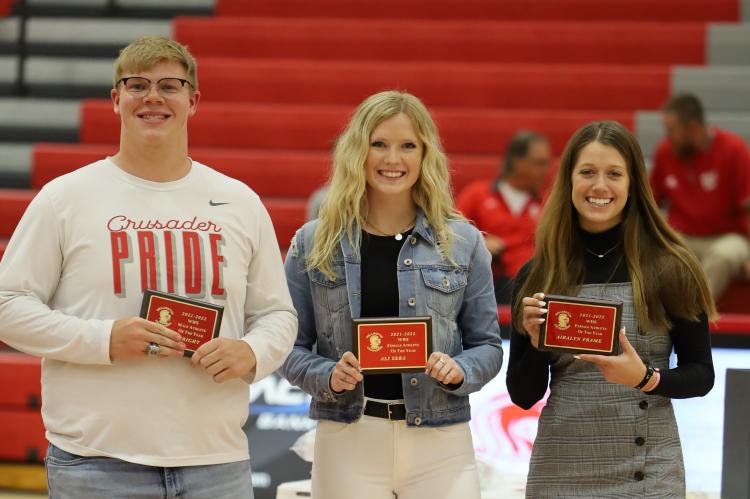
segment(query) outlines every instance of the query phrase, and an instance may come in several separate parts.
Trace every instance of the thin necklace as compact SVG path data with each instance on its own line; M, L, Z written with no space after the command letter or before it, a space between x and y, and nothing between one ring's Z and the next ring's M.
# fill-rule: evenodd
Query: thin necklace
M383 236L394 237L398 241L402 241L403 237L402 233L404 232L414 225L416 221L416 215L413 220L401 230L394 234L390 234L384 231L376 226L366 218L365 221L366 224L373 228Z
M616 263L612 272L605 282L605 284L609 284L612 279L615 275L623 259L623 254L620 254L620 255Z
M620 254L619 258L617 260L611 273L607 279L603 284L603 285L607 286L614 277L622 262L624 254ZM600 298L604 298L604 289L603 287L599 289L598 295Z
M595 252L584 246L584 249L591 254L599 258L603 258L619 246L619 242L616 244L611 248L603 253L599 253Z

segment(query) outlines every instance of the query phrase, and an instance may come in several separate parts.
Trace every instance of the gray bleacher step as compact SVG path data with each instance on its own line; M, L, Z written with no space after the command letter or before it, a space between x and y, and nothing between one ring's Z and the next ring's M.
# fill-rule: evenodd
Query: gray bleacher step
M6 18L0 18L0 42L4 43L13 42L17 39L18 35L18 19L14 17L8 17Z
M215 5L215 0L161 0L157 1L151 0L116 0L115 3L121 7L136 8L134 7L154 8L158 7L165 8L173 8L175 9L184 7L208 9L213 9Z
M18 59L14 56L4 55L0 57L0 94L4 94L6 95L13 90L16 81L18 69Z
M664 131L659 112L649 111L637 111L635 117L635 129L636 135L646 157L651 157L657 144L664 136ZM711 124L724 129L730 130L738 134L748 143L750 143L750 112L746 113L729 113L709 112L707 115L707 121Z
M27 23L27 52L32 55L60 55L113 58L117 56L120 49L139 36L149 35L172 36L171 20L137 19L31 17ZM17 47L18 32L20 21L16 18L0 20L0 52L5 53L13 52Z
M43 97L81 98L90 97L109 98L109 91L112 87L113 69L112 59L69 57L32 56L27 59L25 69L25 82L28 95Z
M18 18L8 17L6 18L0 18L0 55L15 55L18 51Z
M745 22L750 22L750 0L741 0L741 6L740 19L744 21Z
M0 188L30 188L30 182L31 160L32 145L27 143L18 144L14 143L12 144L0 143Z
M97 86L106 85L111 87L113 74L113 60L102 59L49 57L35 56L27 58L26 65L26 81L28 85L45 84L88 85Z
M701 99L706 109L713 111L740 112L750 111L750 67L730 66L676 66L672 69L671 90L672 95L684 92L694 93Z
M750 23L745 23L741 24L733 23L711 23L708 28L707 61L709 65L750 65Z
M153 18L168 18L178 15L210 15L214 9L215 0L77 0L27 0L27 11L30 15L51 16L105 16Z
M184 7L210 9L214 8L215 0L113 0L78 0L26 0L27 5L31 7L49 6L102 7L107 7L110 3L121 8L132 8L136 7L145 8L179 8Z
M36 97L67 98L78 98L92 97L109 98L109 90L112 86L112 76L113 70L112 59L69 57L30 56L26 61L24 69L26 95ZM0 95L10 95L16 82L17 68L17 58L9 56L0 56Z
M71 18L67 19L33 18L28 21L28 41L33 44L78 44L125 45L137 37L148 35L171 36L171 22L164 20L103 19L85 19Z
M0 98L0 142L6 143L46 141L74 142L78 140L80 102L73 100L30 98L6 98Z

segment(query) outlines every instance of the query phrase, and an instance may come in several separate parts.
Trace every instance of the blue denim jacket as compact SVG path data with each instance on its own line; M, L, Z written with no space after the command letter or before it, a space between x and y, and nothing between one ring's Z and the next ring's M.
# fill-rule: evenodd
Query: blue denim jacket
M439 256L433 232L420 211L414 230L401 249L398 261L399 315L403 317L430 315L433 320L433 350L448 353L464 371L464 382L454 390L421 372L401 374L408 425L439 426L468 421L470 417L469 394L478 390L500 372L503 355L490 264L491 259L479 230L466 222L450 222L450 227L456 235L452 247L452 255L458 267ZM337 394L330 389L329 379L336 363L346 351L352 351L352 318L361 317L361 272L360 255L354 251L345 235L341 237L340 252L334 259L335 280L330 280L316 269L306 272L306 262L318 221L311 221L297 231L285 261L286 278L299 321L298 335L294 348L279 371L287 380L311 395L310 417L349 423L361 418L364 403L363 384L359 383L355 390ZM317 343L317 353L311 351Z

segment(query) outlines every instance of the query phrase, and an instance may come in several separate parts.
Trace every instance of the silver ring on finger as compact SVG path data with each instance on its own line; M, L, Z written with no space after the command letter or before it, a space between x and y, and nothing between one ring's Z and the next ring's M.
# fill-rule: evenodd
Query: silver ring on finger
M158 356L160 352L160 345L154 342L150 342L146 347L146 351L147 355L152 356Z

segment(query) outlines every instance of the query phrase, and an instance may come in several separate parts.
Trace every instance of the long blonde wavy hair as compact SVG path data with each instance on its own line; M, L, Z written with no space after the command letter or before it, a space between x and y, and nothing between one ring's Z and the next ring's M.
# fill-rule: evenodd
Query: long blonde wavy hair
M442 149L436 125L423 103L416 97L408 93L397 91L385 91L370 96L358 106L346 128L337 141L334 149L332 171L329 181L330 187L319 213L320 220L315 232L313 246L307 260L307 269L317 268L329 278L335 279L332 264L334 255L339 245L341 235L345 233L352 246L359 251L360 241L359 228L363 226L369 208L366 190L365 164L369 151L371 134L376 127L385 120L402 113L409 118L423 146L423 153L420 176L412 189L412 196L415 203L422 211L437 240L439 252L447 259L451 261L451 246L454 236L448 225L448 220L463 220L462 216L454 209L447 159Z
M597 121L584 126L571 137L561 157L559 169L536 231L536 251L528 277L521 286L513 306L514 327L523 332L521 299L540 291L549 294L576 295L584 277L584 252L578 229L578 215L572 203L572 174L580 152L588 143L597 142L616 149L626 162L630 181L628 199L622 216L622 235L625 258L632 284L636 314L642 328L665 332L671 327L668 314L693 321L702 312L706 312L711 319L716 318L716 310L699 261L664 219L653 197L641 149L633 135L622 125L613 121Z

